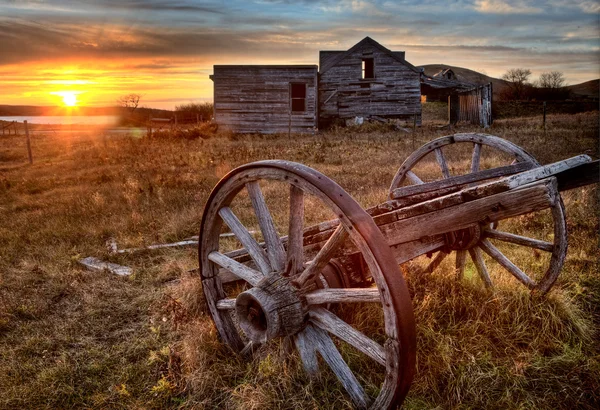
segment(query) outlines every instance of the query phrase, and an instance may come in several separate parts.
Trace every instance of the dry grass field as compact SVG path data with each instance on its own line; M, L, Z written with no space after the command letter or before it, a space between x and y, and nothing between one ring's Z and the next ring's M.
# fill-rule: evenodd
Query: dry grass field
M433 127L430 120L413 135L370 124L360 128L334 129L317 136L266 136L224 135L209 139L149 139L133 135L104 136L101 131L76 131L73 135L35 132L32 138L34 165L28 165L24 136L1 137L0 156L0 408L176 408L243 409L348 408L350 404L340 385L327 375L311 382L303 373L297 360L282 361L276 351L248 363L230 353L219 341L204 304L199 278L187 271L198 267L196 248L150 251L126 255L109 255L104 242L115 237L120 249L169 242L197 235L203 206L214 184L232 168L251 161L276 158L300 162L325 173L349 192L365 208L385 200L390 182L400 164L415 149L427 141L450 132ZM494 293L485 290L469 264L464 281L455 281L452 260L447 260L432 276L417 275L418 260L404 266L416 316L418 345L417 374L404 407L411 409L446 408L598 408L600 404L600 299L598 186L589 186L564 193L570 241L568 257L557 284L546 298L532 299L528 291L508 280L500 282ZM488 132L520 145L544 164L583 153L598 157L598 111L571 115L550 114L546 132L541 129L541 117L499 119ZM84 256L95 256L133 267L135 273L129 277L86 271L75 261ZM547 223L522 220L524 230L547 230ZM536 264L537 254L512 255L523 263ZM478 127L460 126L455 132L481 131Z

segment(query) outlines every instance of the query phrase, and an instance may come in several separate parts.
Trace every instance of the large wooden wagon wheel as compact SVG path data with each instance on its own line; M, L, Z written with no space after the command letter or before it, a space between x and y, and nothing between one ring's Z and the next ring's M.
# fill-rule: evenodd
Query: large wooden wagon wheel
M322 174L303 165L284 161L261 161L239 167L224 177L213 190L205 207L200 233L199 259L203 288L210 313L222 340L234 350L243 354L268 349L268 345L286 340L288 347L297 353L306 372L315 376L320 370L335 375L357 408L389 408L400 404L407 393L414 373L415 359L415 329L411 300L402 275L389 247L372 219L340 186ZM315 288L315 280L344 245L360 253L373 279L374 286L359 288ZM303 243L304 214L317 203L335 213L341 223L320 250L313 255L307 255ZM288 239L282 240L267 205L274 183L289 199ZM354 325L343 320L344 316L334 313L354 304L366 302L381 312L381 329L373 329L373 323ZM257 221L264 240L264 247L255 239L231 208L232 201L246 194ZM224 222L251 257L250 261L241 263L226 255L218 240ZM233 273L243 280L244 286L223 283L222 276L225 272ZM373 378L363 373L377 373L378 386L366 385ZM375 317L362 322L378 322ZM363 366L356 366L357 361L362 360Z
M567 248L567 239L564 206L559 192L555 189L556 202L541 218L546 218L549 229L544 238L533 238L531 234L522 234L511 232L521 230L522 221L536 216L534 211L531 215L525 215L512 220L491 224L481 223L470 228L446 234L446 247L435 256L425 271L432 273L449 253L455 253L456 272L459 278L463 277L467 252L469 254L479 275L487 287L493 286L483 256L482 251L511 274L521 283L536 293L544 294L552 287L560 272L565 259ZM403 163L393 179L390 189L390 197L395 200L402 195L402 186L429 183L436 183L441 186L439 180L445 179L464 182L469 174L484 173L488 176L497 178L520 172L539 166L538 162L526 151L507 140L486 134L468 133L441 137L424 145L411 154ZM526 259L542 259L540 255L546 254L544 265L537 273L526 272L504 254L517 255L527 253L530 258L518 258L522 261ZM449 160L447 152L452 149L468 163L468 168L452 167L461 159ZM432 173L428 179L417 176L419 166L422 173ZM492 164L491 169L483 170L483 163ZM508 246L514 248L507 251L499 250ZM437 174L431 169L432 165L437 168ZM429 159L429 169L424 164ZM503 159L504 163L498 163L498 159ZM464 157L470 153L470 160Z

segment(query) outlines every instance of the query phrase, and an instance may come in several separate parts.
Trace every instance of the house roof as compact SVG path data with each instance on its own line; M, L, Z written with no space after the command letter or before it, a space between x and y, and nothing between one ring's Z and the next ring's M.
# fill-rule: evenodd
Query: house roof
M435 89L455 89L459 91L467 90L472 88L476 86L476 85L469 83L465 83L455 80L449 80L444 78L436 77L430 77L423 74L421 77L421 84L428 86Z
M320 51L319 52L319 66L322 67L329 61L337 56L337 55L345 53L344 49L340 51L338 50L322 50Z
M449 68L446 68L441 70L435 74L434 73L433 77L437 77L442 76L449 72L452 72L450 73L454 74L453 70Z
M216 69L223 69L246 68L254 68L261 69L265 68L288 69L312 69L317 68L317 65L259 65L247 65L241 64L243 65L212 65Z
M415 72L420 73L420 70L411 64L406 61L403 57L403 53L399 52L394 52L388 49L369 37L367 36L348 50L344 52L328 58L320 69L320 73L323 73L329 70L339 62L351 54L364 45L368 44L376 48L385 53L395 60L405 65Z

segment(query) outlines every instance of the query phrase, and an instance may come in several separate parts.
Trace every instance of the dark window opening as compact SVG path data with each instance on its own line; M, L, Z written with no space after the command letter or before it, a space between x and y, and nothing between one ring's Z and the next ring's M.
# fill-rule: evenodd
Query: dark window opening
M290 83L291 105L291 112L302 112L306 111L306 84L302 83Z
M363 58L362 61L362 79L370 79L374 78L374 59L372 58Z

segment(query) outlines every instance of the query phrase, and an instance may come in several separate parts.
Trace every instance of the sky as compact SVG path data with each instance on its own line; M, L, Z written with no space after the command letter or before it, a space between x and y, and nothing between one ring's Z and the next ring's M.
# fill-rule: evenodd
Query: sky
M346 50L368 35L393 51L406 51L406 59L414 65L443 64L468 68L498 78L509 68L529 68L534 81L543 72L555 70L563 72L569 85L600 78L600 0L456 0L452 1L422 0L381 1L377 0L267 0L251 1L129 0L0 0L0 104L21 105L61 105L65 95L76 96L80 105L114 105L118 97L130 93L141 94L141 106L171 109L180 104L212 100L212 82L209 78L214 64L318 64L318 50Z

